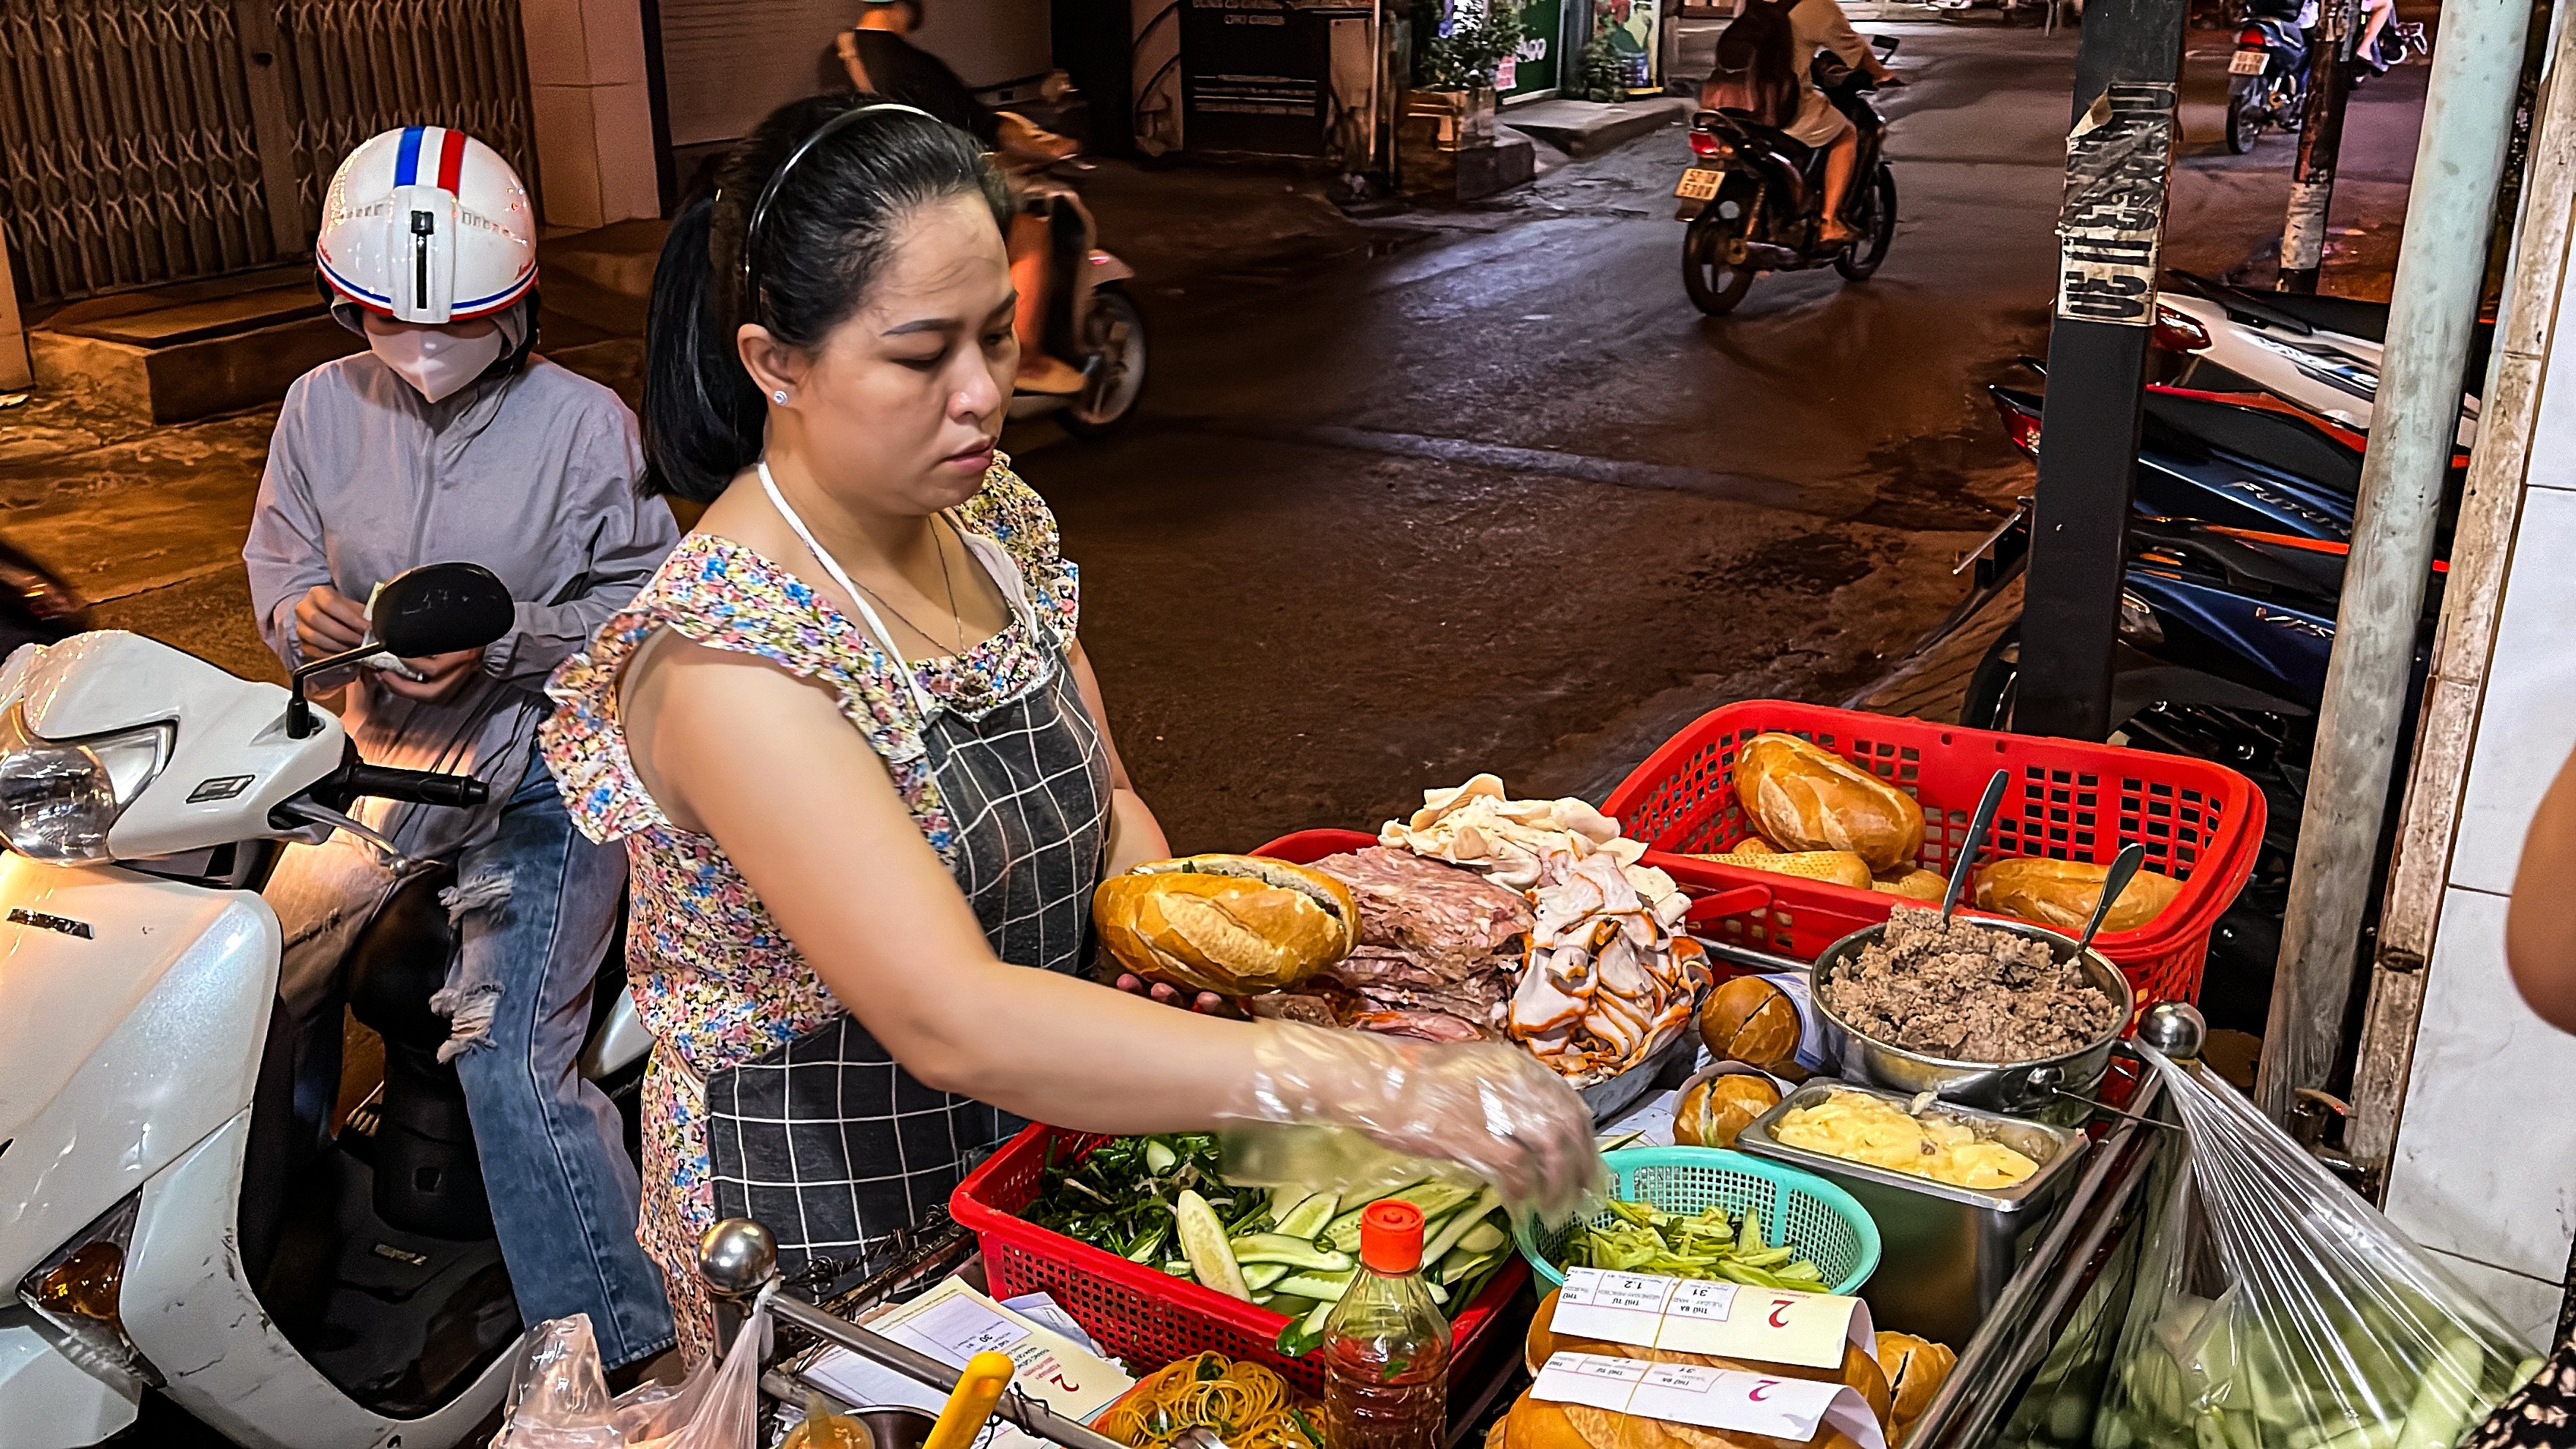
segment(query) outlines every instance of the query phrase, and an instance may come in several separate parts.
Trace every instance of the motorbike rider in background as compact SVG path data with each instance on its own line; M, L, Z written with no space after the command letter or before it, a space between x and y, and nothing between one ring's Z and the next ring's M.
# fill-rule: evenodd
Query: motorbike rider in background
M634 417L612 391L536 356L535 227L525 186L498 154L460 131L430 125L383 133L354 150L331 182L315 251L333 316L369 346L300 377L283 402L244 551L256 623L287 667L364 643L372 590L412 565L460 559L492 569L517 599L515 628L484 649L399 661L380 655L353 670L341 717L361 756L372 764L476 774L490 784L490 803L473 811L378 805L366 818L412 861L453 861L457 884L442 894L461 945L432 1008L453 1024L438 1057L455 1062L465 1092L497 1235L525 1322L588 1312L606 1365L641 1364L674 1341L666 1291L634 1238L639 1186L615 1106L576 1069L597 970L611 942L625 880L624 852L580 837L533 742L547 674L636 592L678 539L669 506L634 491L642 459ZM327 846L289 851L267 891L289 930L289 978L301 945L326 962L393 888L397 873L343 831Z
M1851 241L1857 233L1841 218L1857 162L1858 134L1849 117L1812 80L1812 60L1824 50L1883 86L1904 85L1849 23L1836 0L1737 0L1735 19L1720 37L1717 64L1700 92L1700 108L1746 111L1809 147L1826 149L1822 238L1828 241Z
M1007 175L1070 156L1075 148L1066 138L1052 135L1012 113L996 111L984 105L948 64L910 41L923 19L922 0L865 0L855 27L838 35L835 54L848 81L859 93L909 105L973 135L1003 163ZM1024 203L1015 210L1006 240L1017 300L1013 329L1021 347L1014 391L1069 395L1082 389L1082 373L1045 350L1043 336L1050 296L1046 218ZM1025 183L1012 176L1015 199L1027 201Z

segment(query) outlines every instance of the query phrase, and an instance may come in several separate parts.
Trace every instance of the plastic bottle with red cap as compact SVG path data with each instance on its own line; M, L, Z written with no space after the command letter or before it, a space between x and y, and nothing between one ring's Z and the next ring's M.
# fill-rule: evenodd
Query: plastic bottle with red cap
M1391 1198L1368 1206L1361 1218L1361 1265L1324 1326L1322 1341L1327 1449L1437 1449L1444 1437L1451 1331L1420 1273L1425 1223L1419 1207Z

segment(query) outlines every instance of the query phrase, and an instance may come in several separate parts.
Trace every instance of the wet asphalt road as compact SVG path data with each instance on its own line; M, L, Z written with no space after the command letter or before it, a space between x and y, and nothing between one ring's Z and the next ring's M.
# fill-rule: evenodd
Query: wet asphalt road
M1516 792L1601 797L1657 744L1709 707L1751 696L1838 702L1867 684L1957 597L1950 563L2030 481L1982 393L2043 345L2075 35L1985 24L1864 26L1900 37L1909 87L1884 94L1902 220L1886 266L1865 285L1825 271L1762 278L1734 315L1703 319L1683 295L1670 188L1688 153L1677 126L1550 172L1501 201L1352 223L1303 183L1249 168L1104 169L1087 188L1108 244L1136 261L1155 346L1144 416L1115 441L1076 443L1042 422L1004 440L1057 510L1086 585L1084 631L1129 766L1181 849L1242 849L1307 825L1373 826L1434 788L1491 769ZM140 629L252 676L277 672L250 627L238 551L274 410L140 430L48 395L0 419L0 512L13 540L66 573L108 626ZM2275 136L2241 159L2214 151L2227 35L2194 31L2166 255L2173 264L2225 272L2276 237L2291 145ZM2394 235L2421 67L2364 90L2349 128L2338 218ZM551 355L636 396L633 339L562 348L550 330ZM1686 47L1704 54L1716 25L1694 21Z
M1916 83L1886 96L1902 221L1886 266L1864 286L1825 271L1763 278L1734 315L1704 319L1684 297L1670 188L1688 152L1678 127L1550 175L1485 233L1444 234L1219 308L1147 293L1157 349L1149 416L1118 441L1041 446L1021 463L1056 508L1085 582L1084 630L1128 765L1181 849L1247 848L1293 828L1375 823L1482 769L1522 794L1602 796L1655 745L1711 706L1762 695L1835 702L1866 682L1955 599L1949 565L2028 476L1992 421L1981 388L2043 342L2073 42L2025 31L1907 26L1899 64Z

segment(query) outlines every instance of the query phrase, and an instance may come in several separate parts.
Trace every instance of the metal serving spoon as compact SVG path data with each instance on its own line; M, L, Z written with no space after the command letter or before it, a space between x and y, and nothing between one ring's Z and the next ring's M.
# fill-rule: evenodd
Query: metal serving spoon
M2072 959L2080 958L2101 928L2112 907L2141 867L2146 851L2143 842L2133 842L2122 849L2109 869L2097 904L2086 927L2077 943Z
M1951 917L1984 844L2009 782L2010 772L1999 768L1990 779L1974 815L1967 837L1958 848L1941 903L1940 915L1945 927Z

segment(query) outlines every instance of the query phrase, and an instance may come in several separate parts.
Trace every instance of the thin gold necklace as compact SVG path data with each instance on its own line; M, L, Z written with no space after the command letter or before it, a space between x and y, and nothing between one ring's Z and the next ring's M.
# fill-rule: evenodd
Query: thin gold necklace
M945 593L953 624L954 657L963 657L967 652L964 621L958 611L952 576L937 526L938 515L934 515L932 525L934 548L941 568ZM935 646L938 639L903 612L881 593L853 577L850 581L922 638Z

